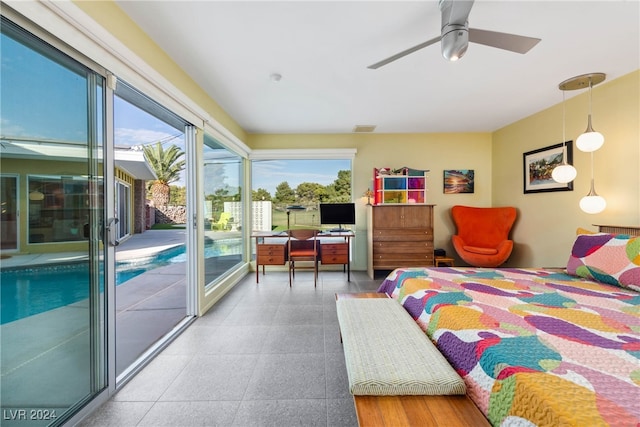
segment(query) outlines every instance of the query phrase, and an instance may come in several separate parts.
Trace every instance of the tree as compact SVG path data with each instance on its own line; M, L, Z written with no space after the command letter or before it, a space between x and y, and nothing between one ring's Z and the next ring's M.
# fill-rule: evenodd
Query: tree
M287 182L285 181L281 183L276 187L275 197L274 198L276 203L287 204L293 203L295 200L295 194Z
M318 183L303 182L298 185L296 189L297 201L298 204L307 205L317 203L323 198L326 193L325 187Z
M186 206L186 187L182 186L170 185L170 197L169 204L175 206Z
M170 195L170 188L169 184L179 179L180 173L184 168L185 160L181 159L185 153L175 145L171 145L167 150L164 150L161 143L157 142L154 146L143 146L144 153L151 167L155 172L157 179L149 182L149 189L151 193L151 198L157 206L165 206L169 203Z
M270 201L271 199L271 195L267 190L262 188L258 188L258 189L252 191L252 200L255 201Z
M347 202L351 200L351 170L339 170L338 173L338 178L334 182L334 186L337 197L339 202Z
M351 170L342 170L338 172L338 176L335 181L325 187L325 193L324 197L321 197L321 202L351 202Z

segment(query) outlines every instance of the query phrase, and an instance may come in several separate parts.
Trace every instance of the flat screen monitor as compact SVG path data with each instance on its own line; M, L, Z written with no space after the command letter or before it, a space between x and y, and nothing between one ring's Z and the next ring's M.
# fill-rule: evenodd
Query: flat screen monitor
M350 231L347 229L343 228L343 225L348 225L355 224L355 203L324 203L319 205L320 213L320 222L324 225L338 225L338 227L330 230L331 231Z

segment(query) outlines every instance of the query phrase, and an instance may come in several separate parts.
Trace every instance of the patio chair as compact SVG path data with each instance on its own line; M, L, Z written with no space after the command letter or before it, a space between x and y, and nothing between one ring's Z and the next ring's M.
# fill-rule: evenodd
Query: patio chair
M222 212L218 221L216 222L212 222L211 225L211 230L220 230L222 231L227 229L227 227L228 223L231 218L231 213L227 212Z

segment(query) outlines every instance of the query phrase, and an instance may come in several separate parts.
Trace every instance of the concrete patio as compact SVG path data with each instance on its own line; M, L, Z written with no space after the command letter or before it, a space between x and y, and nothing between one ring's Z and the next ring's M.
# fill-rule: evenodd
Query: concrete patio
M0 328L2 344L1 394L3 406L24 406L27 401L29 406L58 406L61 412L90 392L89 363L89 301L85 299L78 302L4 324ZM185 262L178 262L149 270L116 286L116 371L119 375L153 344L186 317L186 277ZM185 240L185 229L170 230L152 230L131 237L116 248L116 262L132 262L184 244ZM16 255L1 260L1 268L12 268L87 262L87 253L61 252L60 253ZM240 233L226 232L214 232L212 239L240 237ZM225 268L231 265L216 257L210 260ZM237 264L239 258L231 261Z

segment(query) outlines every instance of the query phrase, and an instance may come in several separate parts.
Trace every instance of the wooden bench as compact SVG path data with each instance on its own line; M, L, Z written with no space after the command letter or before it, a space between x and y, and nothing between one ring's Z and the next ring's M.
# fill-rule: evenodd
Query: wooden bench
M388 389L394 385L382 385L385 395L378 395L378 379L355 387L354 400L359 426L437 426L441 425L454 426L489 426L489 423L472 401L465 395L440 395L437 387L433 388L428 384L422 384L429 394L416 394L402 395ZM354 389L352 382L353 373L349 369L357 371L362 367L348 365L354 361L347 361L348 355L357 352L351 341L362 341L362 336L353 337L354 327L368 329L368 335L374 330L380 330L380 325L347 325L344 331L341 323L341 333L345 346L345 358L350 379L350 389ZM362 294L336 294L340 322L345 321L345 310L350 310L354 307L360 307L355 311L369 310L358 305L339 303L340 300L357 299L388 298L385 293L366 293ZM405 326L415 326L429 345L433 345L406 312L409 323ZM455 384L441 389L448 393L461 392ZM360 394L363 388L377 395L366 395ZM375 323L377 320L365 317L366 321ZM391 337L390 348L397 344ZM362 317L356 316L355 322L361 321ZM370 361L370 351L365 358ZM362 372L355 375L362 379ZM375 309L379 310L382 305L378 304ZM427 372L426 383L430 382ZM384 325L388 331L391 325ZM442 363L443 358L434 364ZM438 359L439 352L433 359ZM374 368L372 375L377 375ZM355 320L348 319L347 323ZM395 300L388 300L396 304ZM431 358L429 365L433 365ZM389 335L384 339L389 340Z

